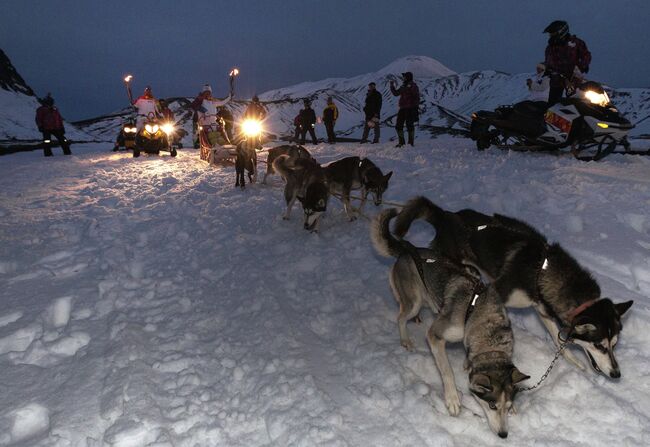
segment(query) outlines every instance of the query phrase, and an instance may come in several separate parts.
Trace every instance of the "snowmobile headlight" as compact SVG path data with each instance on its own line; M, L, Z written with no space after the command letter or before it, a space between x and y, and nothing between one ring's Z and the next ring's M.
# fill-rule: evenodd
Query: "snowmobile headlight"
M170 123L166 123L161 126L161 127L163 131L164 132L168 135L170 135L174 133L174 125Z
M137 130L136 127L125 127L124 130L127 133L136 133Z
M158 124L146 124L145 126L145 130L150 134L156 134L159 130L160 128Z
M607 93L604 91L601 93L591 90L584 91L584 97L588 100L593 104L599 105L603 107L610 103Z
M262 131L262 126L260 121L251 119L248 119L242 122L242 130L245 135L249 137L254 137L260 135Z

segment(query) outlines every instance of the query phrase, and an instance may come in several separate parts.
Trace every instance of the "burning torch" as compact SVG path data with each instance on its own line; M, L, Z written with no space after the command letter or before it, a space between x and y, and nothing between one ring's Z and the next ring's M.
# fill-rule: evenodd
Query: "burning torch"
M230 78L230 94L232 98L234 95L234 85L235 77L238 76L239 72L240 71L236 68L233 68L230 72L229 74Z
M130 83L133 78L133 76L129 74L128 74L123 79L125 83L130 104L133 104L133 100L131 88Z

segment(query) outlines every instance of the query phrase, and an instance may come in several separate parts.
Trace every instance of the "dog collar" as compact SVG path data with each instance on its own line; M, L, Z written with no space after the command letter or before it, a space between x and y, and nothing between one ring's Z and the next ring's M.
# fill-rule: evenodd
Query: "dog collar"
M597 301L597 299L593 299L583 303L567 313L567 317L571 322L579 315L592 305Z

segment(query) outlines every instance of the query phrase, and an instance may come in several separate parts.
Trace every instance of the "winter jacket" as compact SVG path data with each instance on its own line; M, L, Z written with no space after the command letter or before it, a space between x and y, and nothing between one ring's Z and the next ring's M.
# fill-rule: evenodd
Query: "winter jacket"
M217 118L219 112L218 108L230 102L232 96L230 95L223 100L219 100L210 96L211 95L201 94L195 99L191 105L191 108L197 112L198 118L198 123L202 126L207 126L216 124Z
M369 120L376 116L379 117L382 105L382 96L377 90L373 90L375 91L368 92L366 96L364 110L366 116L366 120Z
M547 102L549 97L550 81L549 76L537 74L534 78L531 79L531 83L529 87L529 93L528 100L533 101L542 101Z
M244 114L244 118L253 119L263 120L267 115L267 111L265 107L261 103L251 102L248 106Z
M399 100L398 105L400 109L418 108L420 100L419 88L414 82L410 81L411 82L406 82L399 87L399 89L395 89L393 85L391 85L391 91L394 96L400 96Z
M133 104L137 109L137 114L147 117L151 112L155 115L159 114L159 109L157 101L154 97L150 96L146 96L142 95Z
M323 111L323 115L322 116L323 122L329 123L330 122L335 122L338 118L338 109L336 105L332 103L333 104L328 104Z
M572 34L569 38L562 42L549 42L545 52L545 63L547 71L551 74L559 74L563 75L568 79L572 78L576 65L583 74L588 72L591 59L591 55L585 42Z
M311 108L305 108L300 111L300 118L301 124L304 128L308 128L313 126L316 122L316 118L315 111Z
M296 115L293 121L294 126L298 127L301 126L301 114L299 113L300 114Z
M63 120L58 110L55 106L42 106L37 109L35 119L38 129L42 131L64 130Z

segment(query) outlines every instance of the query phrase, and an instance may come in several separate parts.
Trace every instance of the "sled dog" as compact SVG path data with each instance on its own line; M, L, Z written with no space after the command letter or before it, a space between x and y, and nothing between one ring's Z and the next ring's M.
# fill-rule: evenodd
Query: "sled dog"
M326 211L329 198L329 192L325 182L324 169L312 159L298 158L289 166L289 155L281 155L273 161L273 167L285 180L284 196L287 207L282 219L288 220L294 203L297 198L301 202L304 213L304 228L312 232L318 232L321 216Z
M611 299L602 297L599 285L585 269L557 243L550 244L545 237L527 223L502 215L487 216L472 210L463 210L456 213L445 211L424 197L417 197L408 202L396 219L395 236L403 238L414 219L424 219L436 228L436 235L430 246L452 259L473 265L493 279L494 287L508 307L519 308L534 307L557 346L563 340L567 340L583 349L591 365L595 371L611 378L619 378L621 374L614 352L622 327L621 318L634 302L614 303ZM568 350L563 350L564 357L584 370L584 365Z
M487 288L482 284L479 273L472 268L460 265L428 249L416 248L406 241L396 240L389 230L390 220L398 213L393 208L382 212L374 220L371 229L371 236L376 250L384 256L397 258L390 272L390 284L394 295L400 307L398 322L401 344L410 350L414 347L406 329L406 322L417 315L422 305L427 305L435 314L435 319L427 333L428 342L442 379L446 406L451 416L459 415L461 405L453 372L448 360L445 348L446 343L463 342L467 353L465 366L469 371L470 391L482 408L492 431L504 439L508 434L507 417L513 406L513 401L517 392L517 384L529 378L512 364L512 354L514 341L510 323L502 301L493 286Z

